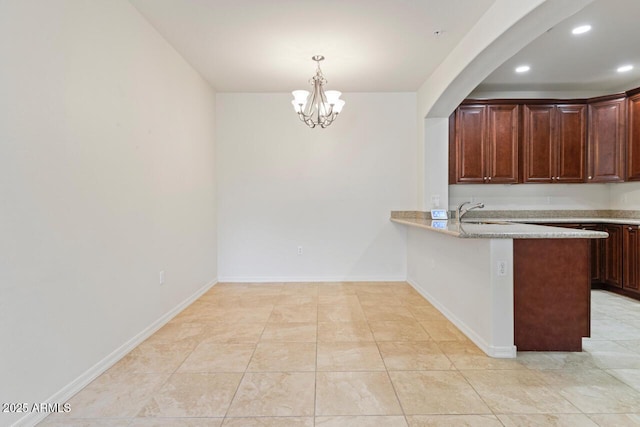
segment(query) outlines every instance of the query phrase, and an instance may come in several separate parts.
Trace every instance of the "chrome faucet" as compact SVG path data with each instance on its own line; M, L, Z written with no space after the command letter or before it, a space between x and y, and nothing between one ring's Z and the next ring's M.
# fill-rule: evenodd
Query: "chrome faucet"
M471 203L472 202L462 202L456 209L456 215L458 222L460 222L463 216L469 211L475 209L479 209L484 208L484 203L480 202L473 205L465 209L462 208L467 205Z

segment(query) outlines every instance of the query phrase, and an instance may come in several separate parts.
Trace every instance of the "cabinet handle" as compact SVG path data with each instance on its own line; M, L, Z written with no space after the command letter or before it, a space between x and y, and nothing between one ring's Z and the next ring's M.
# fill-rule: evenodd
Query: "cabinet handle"
M589 176L588 179L591 180L592 178L592 176Z
M488 180L491 181L492 177L488 177Z
M630 231L633 231L633 227L628 227L629 232Z

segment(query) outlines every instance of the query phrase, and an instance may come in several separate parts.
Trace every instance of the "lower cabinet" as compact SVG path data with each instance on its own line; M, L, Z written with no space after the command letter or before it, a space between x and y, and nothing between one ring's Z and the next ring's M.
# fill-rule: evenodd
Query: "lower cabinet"
M630 296L635 295L640 296L640 233L638 225L628 225L606 224L602 226L602 230L609 233L609 238L602 239L601 248L601 256L602 264L600 272L601 276L599 282L600 283L623 290L625 294Z
M615 224L605 224L602 229L610 235L604 241L602 247L603 254L602 258L603 262L602 269L602 282L607 285L619 288L623 288L623 226Z
M623 233L623 283L622 281L623 289L640 294L640 233L637 226L624 226Z
M616 288L622 290L625 295L640 298L640 230L638 225L604 224L561 223L549 223L544 225L608 232L609 237L605 239L590 239L590 258L591 280L592 285L600 286L604 285L609 288Z

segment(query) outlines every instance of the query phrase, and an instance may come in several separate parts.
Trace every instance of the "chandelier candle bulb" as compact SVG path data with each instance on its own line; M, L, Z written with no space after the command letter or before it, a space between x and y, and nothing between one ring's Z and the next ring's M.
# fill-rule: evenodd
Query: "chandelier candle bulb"
M302 90L296 90L292 92L294 99L292 103L295 111L301 120L311 128L318 126L324 128L330 125L341 111L345 104L345 101L340 99L341 91L330 90L325 92L323 88L327 81L324 77L320 68L320 61L324 60L323 55L316 55L311 58L317 62L316 74L310 79L310 83L313 87L313 92Z

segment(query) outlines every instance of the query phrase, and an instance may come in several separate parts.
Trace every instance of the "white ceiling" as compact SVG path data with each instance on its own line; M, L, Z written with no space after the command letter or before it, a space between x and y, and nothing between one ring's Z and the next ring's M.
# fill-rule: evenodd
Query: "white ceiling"
M640 85L640 0L597 0L545 33L495 70L476 90L480 92L503 91L591 91L609 93L630 89ZM593 27L590 32L577 36L571 33L572 28L588 23ZM625 74L616 72L617 67L625 64L635 64L634 70ZM526 63L532 68L529 72L520 74L514 72L515 67Z
M351 92L416 91L433 71L495 0L179 0L129 0L174 47L219 92L283 92L305 87L316 68L311 56L322 53L326 58L322 65L328 88ZM436 30L445 31L439 38L433 34Z
M326 58L322 66L329 88L350 92L416 91L495 0L135 0L129 0L175 49L220 92L285 92L304 87L316 68L311 56L322 53ZM580 91L611 92L640 86L640 0L596 0L581 11L548 31L496 69L476 90L480 92L505 91ZM580 36L571 35L571 28L584 23L592 24L593 30ZM625 74L616 73L616 67L627 63L635 64L635 70ZM516 74L513 69L520 64L530 64L531 70L524 74ZM441 37L434 36L434 31L444 31Z

